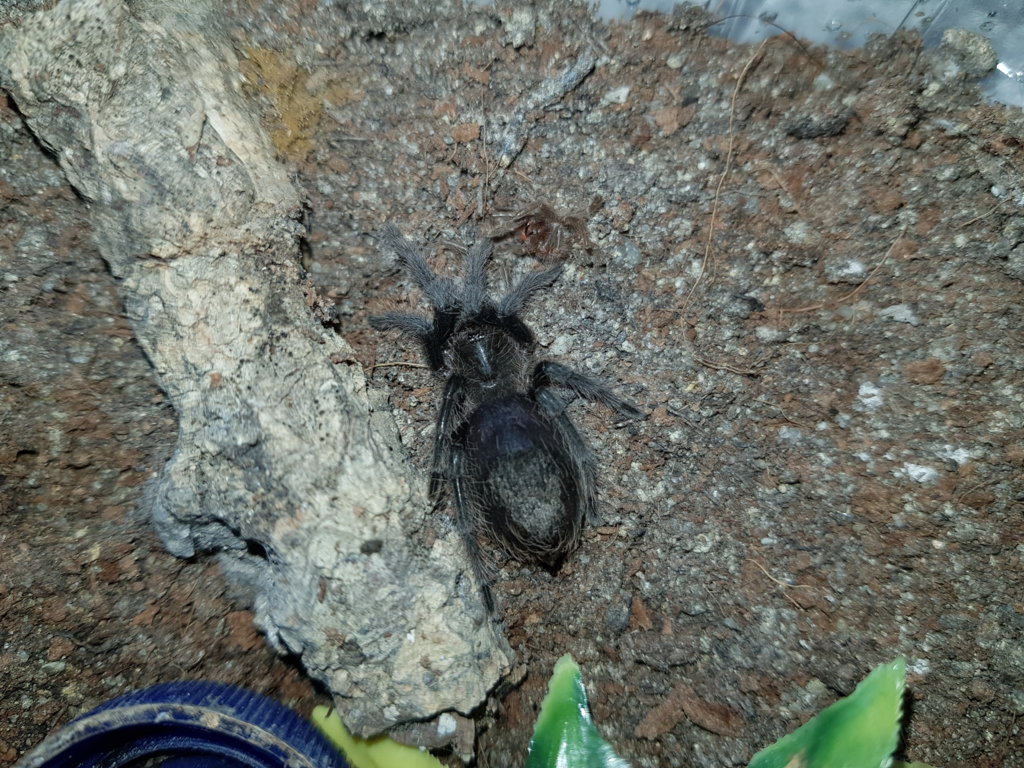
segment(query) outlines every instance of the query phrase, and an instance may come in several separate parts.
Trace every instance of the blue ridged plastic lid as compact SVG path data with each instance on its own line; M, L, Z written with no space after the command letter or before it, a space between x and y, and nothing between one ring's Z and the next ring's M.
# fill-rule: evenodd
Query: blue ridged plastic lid
M277 702L245 689L213 682L181 681L153 686L117 697L75 720L51 736L17 763L15 768L135 768L154 766L175 768L349 768L342 756L311 724Z

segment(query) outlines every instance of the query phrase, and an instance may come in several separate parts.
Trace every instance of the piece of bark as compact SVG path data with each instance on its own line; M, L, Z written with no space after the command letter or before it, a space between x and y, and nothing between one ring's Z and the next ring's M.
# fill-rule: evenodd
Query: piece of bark
M299 655L308 673L327 684L349 728L362 736L446 710L471 711L509 665L510 652L486 615L456 536L441 537L426 551L415 548L412 533L428 509L420 478L410 471L383 403L371 393L347 343L315 322L305 300L298 260L298 199L251 107L240 93L236 58L208 4L131 3L109 0L66 0L0 28L0 81L41 143L52 151L73 186L88 203L101 251L119 282L127 314L180 418L178 448L149 497L153 519L168 550L184 558L198 551L219 551L229 570L256 587L255 619L274 645Z
M660 738L674 729L686 717L700 728L719 735L737 737L743 734L743 719L736 711L723 704L708 701L698 696L692 687L684 683L677 683L661 703L649 711L645 717L634 729L634 734L637 738L650 739Z

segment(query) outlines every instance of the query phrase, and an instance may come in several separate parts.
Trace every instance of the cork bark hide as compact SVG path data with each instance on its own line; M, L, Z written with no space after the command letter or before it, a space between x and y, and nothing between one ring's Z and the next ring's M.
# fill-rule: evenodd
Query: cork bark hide
M409 533L428 508L420 480L409 471L388 416L374 410L375 399L343 338L319 326L307 307L298 262L298 199L251 107L240 93L237 61L208 6L195 3L125 3L112 0L66 0L0 28L0 81L41 143L52 151L73 186L88 203L101 251L120 285L127 314L181 420L178 447L150 496L152 517L167 548L180 557L213 550L257 588L256 619L273 644L299 655L309 673L327 685L350 728L363 735L449 709L467 712L478 705L509 663L509 652L482 609L456 536L438 539L428 551L414 547Z

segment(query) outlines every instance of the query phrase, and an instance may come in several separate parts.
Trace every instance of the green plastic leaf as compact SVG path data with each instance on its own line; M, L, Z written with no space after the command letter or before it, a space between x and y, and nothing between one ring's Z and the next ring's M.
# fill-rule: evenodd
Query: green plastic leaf
M343 753L353 768L445 768L442 764L427 751L399 743L386 736L379 736L369 739L365 739L352 736L345 727L337 711L330 707L321 705L315 706L310 719L332 743L338 749Z
M593 723L579 668L568 653L557 661L550 683L548 693L542 703L526 763L526 768L629 768L628 763L616 755L608 743L601 737Z
M832 705L795 731L757 754L750 763L749 768L888 768L898 741L905 681L905 660L901 658L877 668L847 697Z

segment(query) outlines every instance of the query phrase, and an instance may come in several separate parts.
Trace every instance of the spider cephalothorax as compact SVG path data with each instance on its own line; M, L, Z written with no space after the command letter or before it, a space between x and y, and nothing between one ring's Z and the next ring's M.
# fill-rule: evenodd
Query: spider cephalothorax
M395 312L370 318L377 330L396 329L419 338L429 366L446 380L436 425L430 492L435 499L446 484L452 489L459 528L490 602L480 551L481 536L494 541L516 559L536 561L554 572L578 543L584 522L596 513L595 466L588 449L565 411L573 396L602 403L624 417L637 417L640 411L599 382L552 361L539 361L531 367L534 335L518 316L534 293L554 283L561 271L561 266L527 274L498 301L487 293L486 269L492 250L490 240L480 241L468 254L465 278L460 285L436 274L397 228L389 224L382 237L434 308L433 318Z

